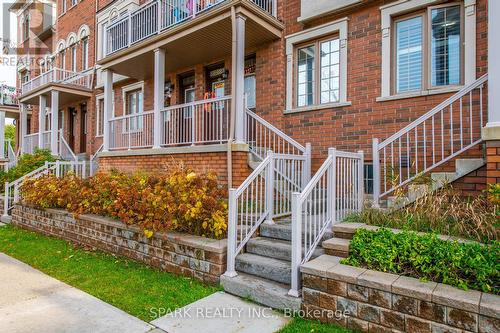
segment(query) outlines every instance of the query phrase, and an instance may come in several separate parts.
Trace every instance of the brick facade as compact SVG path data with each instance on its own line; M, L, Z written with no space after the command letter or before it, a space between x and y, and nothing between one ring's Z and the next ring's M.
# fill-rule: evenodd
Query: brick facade
M81 215L77 219L67 212L62 210L41 210L17 205L13 210L12 217L12 223L20 227L47 235L64 239L80 245L92 247L151 265L165 271L189 277L210 284L218 284L220 275L224 273L226 264L226 242L190 235L171 232L157 232L150 238L145 237L136 226L128 226L116 220L89 215Z
M500 141L487 141L486 146L486 164L487 162L486 171L487 183L492 184L500 183Z

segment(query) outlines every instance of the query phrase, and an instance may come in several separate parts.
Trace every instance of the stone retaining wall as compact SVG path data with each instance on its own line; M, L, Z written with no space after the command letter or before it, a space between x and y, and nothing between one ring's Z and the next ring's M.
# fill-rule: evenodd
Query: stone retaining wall
M226 240L216 240L173 232L157 232L150 239L146 238L138 227L126 225L118 221L93 215L80 215L77 220L68 211L51 209L43 210L18 205L13 208L12 223L23 228L64 239L82 245L94 247L104 251L133 259L161 269L165 271L193 278L211 284L218 284L220 275L224 273L226 266Z
M470 290L466 291L435 282L422 282L417 279L339 264L339 258L327 255L323 255L303 265L301 269L303 285L303 305L305 312L312 319L318 319L325 322L332 322L349 328L366 332L392 332L445 333L473 332L488 333L500 332L500 296ZM337 311L337 317L330 316L326 310ZM338 315L345 312L346 316Z

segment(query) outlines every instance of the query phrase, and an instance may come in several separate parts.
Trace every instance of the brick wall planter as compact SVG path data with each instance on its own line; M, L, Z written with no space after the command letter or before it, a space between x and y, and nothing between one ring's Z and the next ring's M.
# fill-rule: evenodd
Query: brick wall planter
M417 279L339 264L339 257L323 255L303 265L301 269L303 285L303 306L306 313L319 314L315 317L310 315L309 317L327 322L333 322L349 328L367 332L416 332L421 333L430 332L434 333L443 332L457 333L462 332L476 332L485 333L500 332L500 296L470 290L466 291L435 282L422 282ZM335 319L323 310L349 312Z
M115 220L94 215L82 215L77 219L70 213L64 210L49 209L44 210L18 205L13 208L12 223L20 227L71 241L78 244L95 247L101 250L136 260L172 273L194 278L209 284L218 284L220 275L224 273L226 266L226 240L217 240L173 232L159 232L149 239L145 237L139 228L135 226L128 226Z

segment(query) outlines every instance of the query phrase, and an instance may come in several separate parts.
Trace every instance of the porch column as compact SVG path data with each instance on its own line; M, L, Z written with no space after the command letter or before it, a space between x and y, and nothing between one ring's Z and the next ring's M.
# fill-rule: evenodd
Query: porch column
M0 158L5 158L5 111L0 111Z
M104 100L103 131L103 151L105 152L109 151L110 141L110 130L109 121L112 117L113 93L113 72L110 70L104 70L102 73L103 77L104 89Z
M20 115L19 124L20 122L20 144L19 142L21 153L25 153L24 148L24 143L25 137L27 134L27 105L25 104L21 104Z
M240 143L245 143L244 129L245 125L244 80L245 43L245 24L246 18L240 14L237 14L235 18L235 26L233 38L233 54L232 59L235 79L234 80L234 99L232 102L234 106L235 132L235 142Z
M58 127L59 129L58 121L59 99L59 92L53 89L51 92L51 145L51 149L52 155L59 155L58 136Z
M43 148L44 143L43 140L43 134L45 127L45 120L46 100L46 96L44 95L40 95L39 98L39 112L38 125L39 131L38 129L39 136L38 148Z
M486 127L500 127L500 96L496 92L500 91L500 43L498 43L498 38L495 32L500 31L500 1L496 0L489 0L488 5L488 83L488 91L490 92L488 95L488 122Z
M154 49L154 99L153 142L153 148L160 148L161 142L161 112L164 106L164 97L165 75L165 50L160 48Z

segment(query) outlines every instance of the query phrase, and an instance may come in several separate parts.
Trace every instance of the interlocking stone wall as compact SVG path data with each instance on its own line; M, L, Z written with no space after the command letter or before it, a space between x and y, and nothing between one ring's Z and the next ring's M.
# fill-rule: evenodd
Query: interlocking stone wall
M224 273L226 265L226 240L217 240L173 232L157 232L149 239L145 237L138 227L126 225L118 221L93 215L82 215L77 218L65 211L52 209L43 210L18 205L13 208L12 223L23 228L71 241L80 245L91 246L101 250L136 260L161 269L165 271L193 278L211 284L218 284L220 275Z
M302 266L303 302L305 313L318 314L316 319L326 322L332 322L349 328L366 332L406 332L431 333L447 332L451 333L470 332L491 333L500 331L500 297L494 295L471 290L466 291L435 282L422 282L417 279L339 264L339 259L332 256L324 255ZM337 319L327 316L328 312L323 310L348 311L347 315Z

